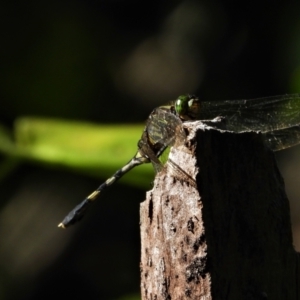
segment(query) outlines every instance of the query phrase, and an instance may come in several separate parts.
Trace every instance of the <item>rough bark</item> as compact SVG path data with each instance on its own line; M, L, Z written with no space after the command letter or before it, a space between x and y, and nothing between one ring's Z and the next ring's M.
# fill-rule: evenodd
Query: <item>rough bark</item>
M281 299L300 299L299 255L293 250L288 200L285 193L283 180L277 168L273 153L265 147L260 134L254 133L246 133L238 134L211 129L199 122L185 124L185 130L189 133L185 144L179 143L172 148L167 165L156 177L153 189L147 193L147 198L141 205L141 291L143 300L178 299ZM178 166L186 172L181 172Z

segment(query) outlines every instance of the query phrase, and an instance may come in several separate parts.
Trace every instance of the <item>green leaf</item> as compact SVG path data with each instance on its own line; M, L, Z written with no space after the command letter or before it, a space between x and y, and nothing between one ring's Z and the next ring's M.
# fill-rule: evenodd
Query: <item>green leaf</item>
M15 140L15 144L8 138L7 134L2 136L0 126L0 151L9 155L36 162L53 166L58 166L70 169L103 179L110 176L119 169L133 157L137 150L137 143L143 131L143 125L99 125L90 123L60 120L56 119L48 119L24 117L16 120L14 130ZM149 187L149 183L153 178L153 172L151 164L147 164L139 167L124 176L124 181L137 185Z

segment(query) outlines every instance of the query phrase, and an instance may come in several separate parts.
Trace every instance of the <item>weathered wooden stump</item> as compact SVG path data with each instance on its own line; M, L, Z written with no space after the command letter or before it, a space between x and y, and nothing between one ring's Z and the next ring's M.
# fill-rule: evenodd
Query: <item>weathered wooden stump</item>
M273 153L264 145L261 134L252 132L239 134L210 129L200 122L184 123L185 130L189 133L185 145L175 145L170 154L170 159L163 171L156 176L153 189L147 193L147 198L141 205L141 291L143 300L178 299L228 299L232 300L259 299L300 299L300 258L293 249L288 200L285 193L283 180L277 168Z

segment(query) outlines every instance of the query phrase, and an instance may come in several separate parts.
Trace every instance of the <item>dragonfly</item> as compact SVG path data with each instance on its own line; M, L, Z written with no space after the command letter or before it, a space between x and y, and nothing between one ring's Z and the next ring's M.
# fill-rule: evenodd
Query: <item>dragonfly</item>
M57 227L65 228L74 224L82 219L88 206L107 188L136 166L151 162L156 172L161 171L163 165L159 158L166 149L174 144L176 137L183 141L185 138L185 134L182 128L182 123L189 121L204 120L210 120L220 117L224 118L226 129L237 133L249 131L261 132L266 145L274 151L278 151L296 145L300 143L300 94L288 94L283 95L246 100L233 100L211 101L200 100L196 95L182 95L167 105L157 107L152 111L147 120L141 137L137 146L137 151L131 160L103 183L93 192L88 196L69 213Z

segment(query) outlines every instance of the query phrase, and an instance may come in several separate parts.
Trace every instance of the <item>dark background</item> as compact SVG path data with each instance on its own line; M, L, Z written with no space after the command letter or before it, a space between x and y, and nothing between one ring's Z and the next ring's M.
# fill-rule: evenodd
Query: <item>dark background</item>
M2 1L0 5L0 44L0 123L12 129L14 120L21 116L57 117L69 120L81 120L102 123L127 123L144 122L152 108L185 93L196 93L200 98L214 100L243 98L248 99L279 94L300 92L300 2L284 1L276 5L274 1L146 1L78 1ZM57 229L56 225L68 210L97 186L100 182L65 170L24 163L2 178L0 184L0 234L1 238L0 257L0 299L52 299L60 297L67 299L139 299L139 204L145 197L145 191L120 184L109 190L82 222L64 232ZM299 187L300 147L295 147L277 154L278 162L286 183L287 191L290 200L295 246L300 249L299 201L300 193Z

